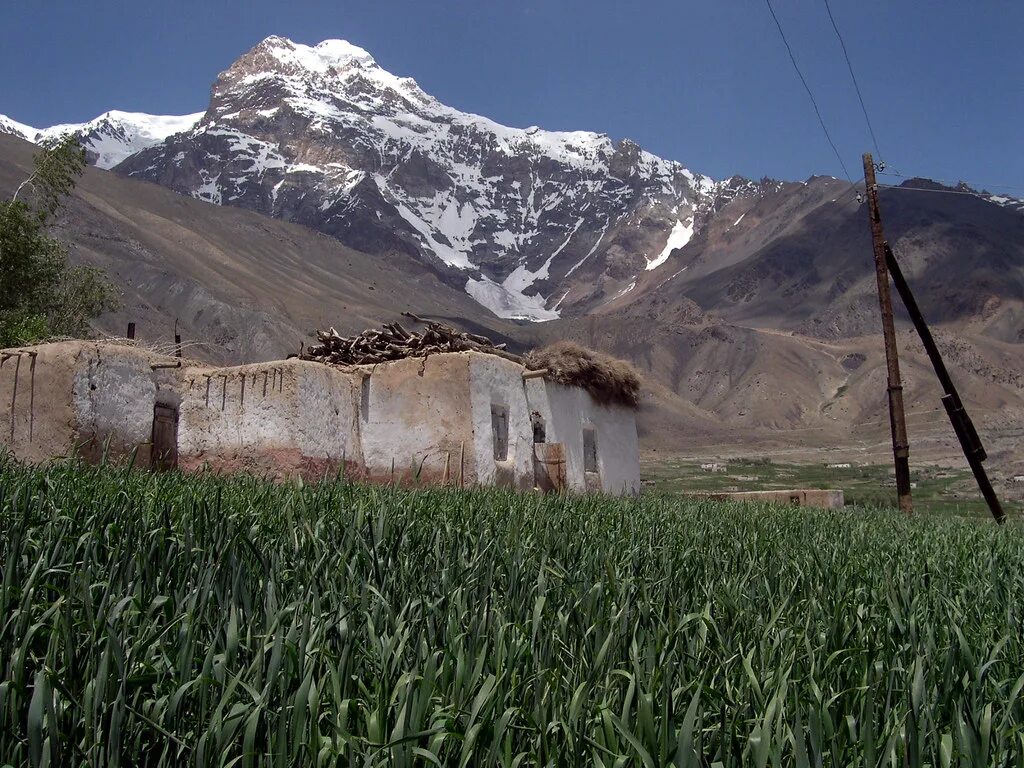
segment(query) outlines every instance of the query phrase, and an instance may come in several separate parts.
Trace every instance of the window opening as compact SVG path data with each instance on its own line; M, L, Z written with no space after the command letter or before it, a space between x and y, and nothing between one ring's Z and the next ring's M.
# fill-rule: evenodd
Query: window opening
M370 402L370 375L366 374L361 378L361 387L360 408L362 419L364 423L369 421Z
M507 460L508 452L508 410L506 406L492 404L491 409L491 413L493 440L493 447L494 459L497 461L503 461Z
M533 432L533 443L546 443L546 429L543 417L537 412L533 412L531 417Z
M587 472L598 472L596 432L591 426L583 429L584 459L584 470Z

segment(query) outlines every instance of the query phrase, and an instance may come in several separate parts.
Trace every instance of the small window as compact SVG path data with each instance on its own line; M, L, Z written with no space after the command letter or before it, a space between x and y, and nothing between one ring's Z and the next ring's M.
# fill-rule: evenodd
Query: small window
M369 421L370 403L370 375L366 374L361 378L360 408L362 419L364 423Z
M533 432L533 442L536 444L546 442L546 429L543 417L539 413L534 412L531 417Z
M503 461L507 460L508 454L508 410L506 406L492 404L491 409L493 441L494 457L495 461Z
M598 472L596 431L592 428L588 427L583 429L584 461L584 470L587 472Z

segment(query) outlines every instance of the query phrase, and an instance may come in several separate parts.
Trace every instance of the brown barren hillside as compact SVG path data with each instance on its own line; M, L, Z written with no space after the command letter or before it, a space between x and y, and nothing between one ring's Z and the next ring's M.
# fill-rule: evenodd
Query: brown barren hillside
M216 361L266 360L295 350L314 328L332 325L344 331L359 331L403 310L463 316L501 336L500 321L490 322L487 313L466 294L450 288L419 263L401 254L371 257L306 228L239 209L218 206L171 192L151 183L127 179L99 169L88 168L61 218L56 234L71 244L71 259L104 267L124 292L122 310L99 321L105 333L123 335L128 319L137 321L140 338L156 341L172 340L175 318L185 339L202 340L203 347L192 352ZM11 136L0 135L0 191L6 194L31 172L33 145Z
M603 306L590 315L538 324L516 323L496 318L461 291L450 286L419 261L399 252L371 257L302 226L181 196L159 186L89 167L61 220L57 234L69 243L72 260L104 267L124 292L122 309L99 320L98 332L121 336L129 319L136 322L141 340L169 344L176 319L191 355L217 362L257 361L284 356L311 342L313 329L334 326L344 333L357 332L408 311L439 318L505 342L518 351L560 339L571 339L633 362L645 377L639 424L644 447L662 451L748 453L843 449L853 456L884 460L887 447L883 356L871 294L861 296L865 335L829 338L802 335L793 328L806 320L763 310L748 326L730 304L701 306L703 282L716 272L677 286L664 274L689 248L652 273L650 286L638 286L635 299L617 306ZM1017 455L1024 407L1020 345L1006 340L1005 328L1017 328L1010 311L998 315L999 333L975 315L945 322L937 332L963 396L994 451ZM953 435L938 409L939 392L915 337L905 328L901 333L911 434L917 455L956 456ZM11 136L0 136L0 191L9 191L29 173L34 146ZM851 245L848 258L870 261L870 254ZM835 309L815 297L818 314Z

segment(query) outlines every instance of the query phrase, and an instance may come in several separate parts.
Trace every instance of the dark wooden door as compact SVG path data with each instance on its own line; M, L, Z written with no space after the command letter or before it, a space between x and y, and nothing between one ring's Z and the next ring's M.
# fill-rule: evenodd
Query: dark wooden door
M177 438L178 412L176 407L155 404L152 434L152 468L156 471L164 471L175 468L177 464Z
M565 491L567 486L565 449L563 443L539 443L534 445L534 458L535 486L542 491L548 493L559 493Z

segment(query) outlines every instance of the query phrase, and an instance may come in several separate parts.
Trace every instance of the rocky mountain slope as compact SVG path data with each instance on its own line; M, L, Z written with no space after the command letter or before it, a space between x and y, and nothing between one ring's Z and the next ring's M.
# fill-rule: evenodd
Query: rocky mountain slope
M426 314L462 317L482 332L502 337L501 322L482 309L466 293L450 287L416 260L405 256L388 261L353 250L308 228L234 208L213 206L150 184L88 167L53 232L68 244L71 261L102 267L122 291L121 308L99 320L97 332L123 337L128 321L136 321L140 340L167 347L173 339L175 323L194 356L220 363L280 359L311 339L313 329L333 325L349 334L395 317L398 308ZM0 196L8 196L32 170L33 146L12 136L0 136Z
M390 74L363 49L335 39L310 47L271 36L241 57L215 81L207 112L194 128L129 158L117 170L211 202L244 207L310 226L362 251L383 256L400 252L417 258L500 317L543 320L616 310L641 300L652 285L665 286L734 321L789 328L821 336L861 334L870 326L871 264L859 258L867 238L853 186L825 177L801 184L731 178L720 182L649 153L631 142L588 132L555 133L535 128L513 129L439 103L411 79ZM1020 263L1021 200L989 195L919 195L913 201L895 197L895 234L911 252L911 273L920 271L922 250L939 240L949 247L973 225L986 232L956 258L958 277L1001 272L1004 264ZM983 288L961 279L949 283L958 296L941 307L995 312ZM1024 295L1017 278L1002 287L1013 305L990 324L1005 339L1021 329L1015 301ZM928 256L935 270L949 253Z
M158 116L141 113L132 113L113 110L106 112L94 119L84 123L59 124L42 130L16 121L4 115L0 115L0 134L9 134L39 144L54 140L69 134L74 135L86 150L88 163L106 169L112 168L133 154L164 141L169 136L192 128L202 118L202 113L178 116Z
M387 73L365 50L336 39L311 47L270 36L241 57L215 81L206 113L172 119L111 112L83 126L58 126L40 132L8 121L3 129L38 141L75 128L102 168L127 155L117 170L213 203L246 208L311 227L361 251L388 259L404 255L416 259L500 317L536 320L644 310L649 292L681 296L729 321L829 337L856 335L872 329L873 275L863 255L867 238L856 188L828 177L802 183L734 178L719 182L646 152L632 143L593 133L513 129L439 103L412 80ZM1021 231L1024 202L987 193L939 195L885 193L890 240L906 254L911 275L925 279L924 305L937 307L934 320L980 318L999 339L1013 340L1021 330ZM906 185L948 192L974 193L968 188L945 189L917 178ZM1010 280L983 278L1006 273Z
M546 320L583 310L601 296L624 289L640 275L661 265L674 248L684 246L723 199L755 191L757 186L740 179L719 182L648 153L627 139L616 143L603 134L512 128L448 107L424 92L411 78L398 77L382 69L366 51L341 40L330 40L311 47L273 36L246 53L216 79L206 116L192 129L127 159L117 170L214 203L244 207L311 226L369 254L405 253L419 258L500 317Z
M600 314L647 316L651 308L693 303L724 321L749 327L791 332L822 339L838 339L879 332L877 296L866 204L860 201L863 188L821 176L805 183L787 183L759 195L741 198L728 204L682 249L674 253L662 267L644 276L631 292L595 310ZM919 179L880 192L887 236L928 320L1014 344L1024 341L1024 216L1013 209L972 194L934 194L923 190Z

